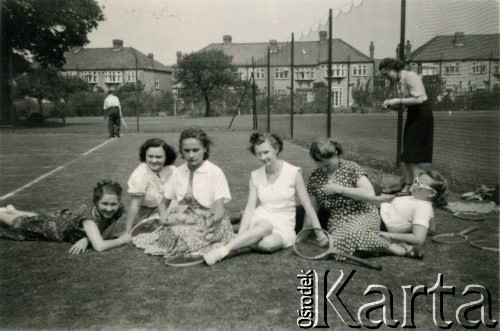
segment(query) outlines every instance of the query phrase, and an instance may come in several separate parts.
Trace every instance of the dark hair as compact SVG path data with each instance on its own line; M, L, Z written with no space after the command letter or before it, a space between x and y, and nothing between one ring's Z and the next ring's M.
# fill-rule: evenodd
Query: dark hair
M179 143L179 149L182 156L182 144L183 140L187 139L192 138L199 140L202 144L205 149L205 152L203 158L205 160L209 158L210 152L210 147L213 143L212 142L208 137L204 130L203 130L199 128L189 128L184 130L183 130L180 136Z
M330 138L318 138L311 144L310 148L309 153L311 157L314 161L321 161L324 159L329 159L336 155L340 156L344 153L340 143Z
M114 91L110 89L111 90L108 90L107 94L110 95L110 94L114 94Z
M428 170L422 173L429 176L433 181L429 186L435 190L436 194L432 200L434 207L442 207L448 204L446 197L448 194L448 184L446 180L440 173L435 170Z
M274 133L264 133L254 132L250 137L250 145L248 149L253 155L256 155L255 150L255 146L259 145L263 143L267 140L268 140L273 148L277 150L277 154L278 154L283 151L283 142L281 138L278 134Z
M391 70L400 71L404 69L405 65L401 60L394 58L385 58L380 62L379 67L379 71L383 70L384 69Z
M121 201L122 189L122 188L120 184L111 180L104 180L97 182L97 183L93 190L93 201L96 206L98 203L102 198L104 194L115 194Z
M145 141L140 148L139 157L141 162L146 162L146 153L149 148L154 147L162 147L165 153L165 159L164 166L170 165L174 163L177 157L175 150L162 139L158 138L153 138Z

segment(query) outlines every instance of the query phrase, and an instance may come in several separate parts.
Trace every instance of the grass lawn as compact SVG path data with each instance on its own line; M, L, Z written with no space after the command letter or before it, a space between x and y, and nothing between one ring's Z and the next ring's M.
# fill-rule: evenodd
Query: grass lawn
M364 297L363 293L369 284L386 285L394 294L395 318L403 320L403 298L402 285L434 285L438 274L443 273L445 285L456 287L456 296L446 296L443 315L453 321L458 305L473 300L460 295L467 284L482 284L492 293L494 318L498 320L499 268L498 254L478 250L467 245L453 246L438 245L428 240L424 245L426 257L421 261L388 256L372 258L384 266L382 271L374 271L350 263L331 260L308 261L297 258L291 248L271 255L244 253L211 267L202 265L188 268L173 268L165 266L161 258L148 256L130 245L102 253L89 251L79 257L67 254L70 244L43 242L18 242L0 239L0 328L86 328L107 329L111 328L200 329L298 329L296 322L300 301L299 283L296 277L301 270L315 269L319 275L330 269L330 287L335 282L341 269L345 273L356 270L354 277L341 296L346 306L356 314L359 306L376 299ZM223 169L228 179L233 199L228 205L228 210L233 216L245 207L249 172L260 165L246 149L249 133L241 131L229 132L224 130L230 119L184 120L166 118L143 123L145 133L134 134L125 132L124 136L81 158L67 167L0 203L4 205L11 203L20 209L46 211L56 208L74 208L90 201L92 188L99 179L111 178L125 185L128 177L138 163L138 148L147 137L159 136L176 146L180 128L192 125L209 126L215 145L210 159ZM106 139L105 122L94 119L72 119L66 128L22 130L13 135L6 130L0 132L1 147L1 187L4 194L70 160ZM303 168L306 179L314 167L305 148L287 142L282 158ZM415 324L422 330L437 329L432 321L432 296L416 298ZM437 210L437 232L460 231L471 226L471 222L457 219L445 212ZM478 224L481 228L470 237L487 237L498 233L498 216L494 215ZM330 308L329 317L331 327L347 329ZM247 124L236 121L238 130ZM130 128L132 120L127 119Z

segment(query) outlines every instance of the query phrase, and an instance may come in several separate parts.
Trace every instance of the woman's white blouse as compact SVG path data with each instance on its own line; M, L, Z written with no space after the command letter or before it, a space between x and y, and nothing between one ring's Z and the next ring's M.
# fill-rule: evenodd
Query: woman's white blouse
M207 160L205 160L202 166L194 171L192 187L194 198L202 205L207 208L213 208L215 200L216 201L222 198L225 204L231 200L230 192L227 180L223 172L219 167ZM184 198L188 188L190 175L190 171L186 163L178 167L172 179L171 184L166 188L164 195L166 199L180 201Z
M176 170L175 166L167 166L163 168L159 174L155 173L148 167L146 163L141 163L132 173L127 183L128 185L128 193L135 196L143 196L143 200L142 205L147 207L156 208L162 200L165 189L171 185L171 181Z
M427 100L427 96L423 82L421 78L417 73L411 71L403 70L401 72L401 77L397 84L398 93L399 97L403 98L412 97L416 98L422 96L423 96L425 102Z

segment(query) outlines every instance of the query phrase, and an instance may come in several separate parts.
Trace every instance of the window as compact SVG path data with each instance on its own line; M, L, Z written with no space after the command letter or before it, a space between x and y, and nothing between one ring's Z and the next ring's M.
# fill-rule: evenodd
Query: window
M288 69L281 68L277 68L275 71L275 79L288 79Z
M295 79L298 80L314 80L314 69L312 68L299 68L295 70Z
M453 74L459 74L459 63L446 63L444 66L444 74L450 75Z
M159 89L160 87L160 81L158 77L155 77L154 80L154 87L155 89Z
M365 64L357 64L352 66L352 75L355 76L367 76L367 65Z
M496 62L494 63L493 64L493 71L492 69L493 74L497 74L496 75L500 74L500 62Z
M254 72L254 78L257 79L264 79L265 77L265 70L262 68L256 68Z
M123 80L122 73L121 71L107 71L104 73L105 83L122 83Z
M78 72L76 71L64 71L62 74L67 77L78 76Z
M342 64L334 64L336 65L332 65L332 77L346 77L346 65ZM325 77L328 77L328 69L325 74Z
M335 107L339 107L341 106L342 98L342 88L340 87L332 87L332 106Z
M97 83L98 81L98 73L94 71L83 71L80 73L80 77L85 81L89 83Z
M486 72L486 62L473 62L472 65L472 74L485 74Z
M127 74L127 82L136 82L136 72L134 71L128 71Z
M423 63L421 66L421 74L424 76L429 76L438 75L439 73L439 65L435 63Z

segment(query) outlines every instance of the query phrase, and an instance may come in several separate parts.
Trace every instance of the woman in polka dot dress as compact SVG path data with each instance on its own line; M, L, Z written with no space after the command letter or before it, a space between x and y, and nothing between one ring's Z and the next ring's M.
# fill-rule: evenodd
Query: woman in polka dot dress
M320 206L328 211L329 215L327 230L334 239L335 248L351 255L356 251L384 251L395 255L420 258L423 256L419 248L408 246L404 247L390 242L380 236L380 218L378 210L373 204L375 195L373 187L360 166L354 162L348 161L341 158L342 150L340 144L331 139L321 139L314 141L310 148L310 155L316 163L317 169L311 174L308 185L308 190L314 207L318 210Z

